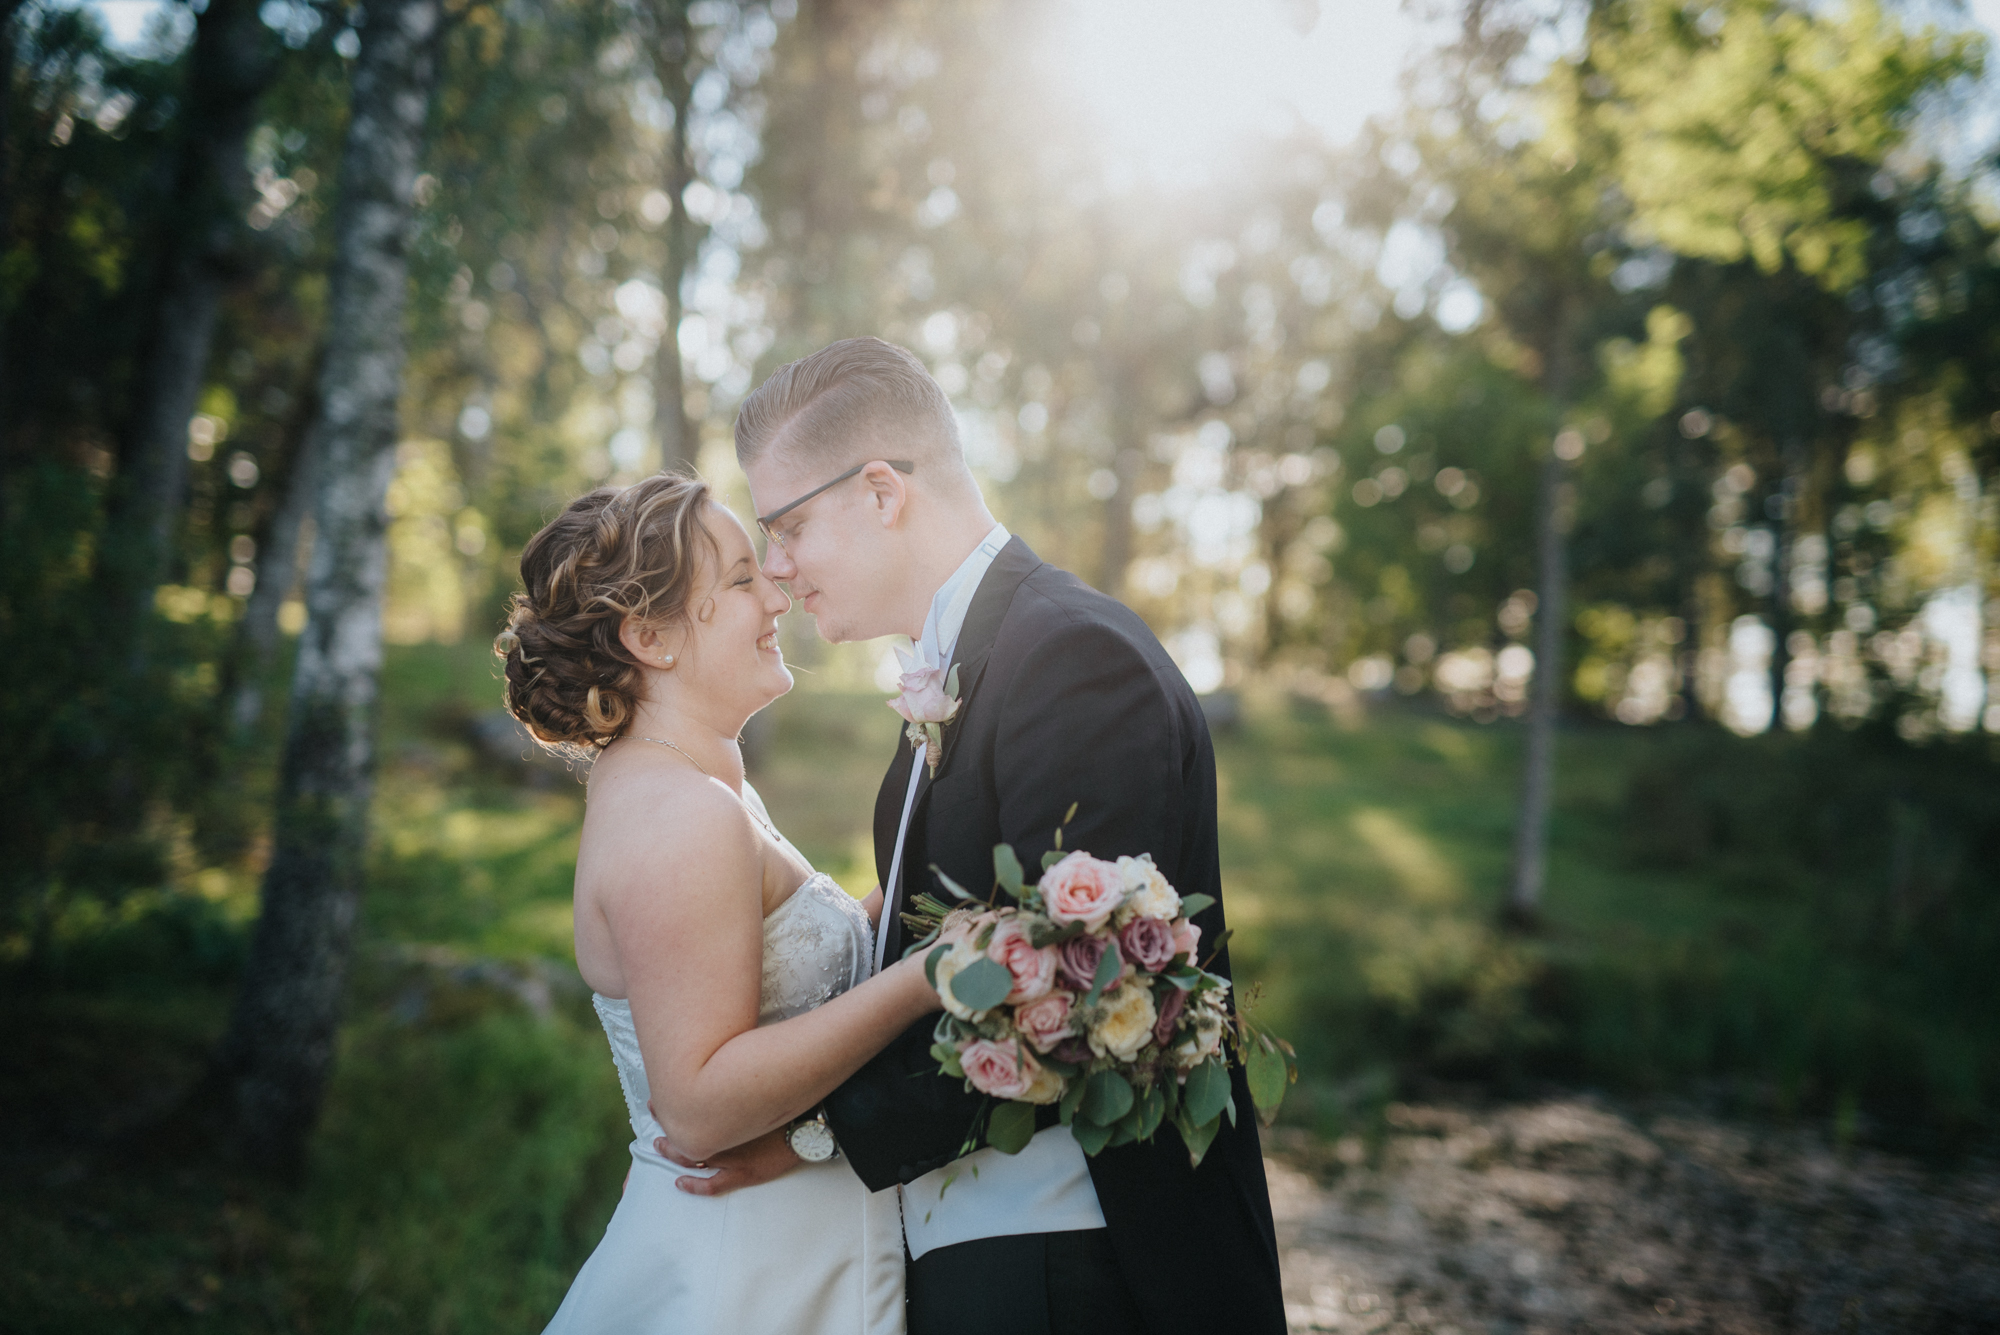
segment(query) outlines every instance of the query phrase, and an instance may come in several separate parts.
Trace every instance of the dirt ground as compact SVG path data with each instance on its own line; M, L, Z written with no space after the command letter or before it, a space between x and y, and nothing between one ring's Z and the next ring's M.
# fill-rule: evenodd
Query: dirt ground
M1373 1150L1353 1138L1328 1146L1280 1128L1267 1141L1290 1327L1294 1332L1584 1332L2000 1332L2000 1165L1986 1162L1940 1170L1865 1149L1841 1154L1810 1134L1751 1130L1692 1115L1639 1115L1580 1099L1481 1109L1396 1104L1389 1112L1390 1134Z

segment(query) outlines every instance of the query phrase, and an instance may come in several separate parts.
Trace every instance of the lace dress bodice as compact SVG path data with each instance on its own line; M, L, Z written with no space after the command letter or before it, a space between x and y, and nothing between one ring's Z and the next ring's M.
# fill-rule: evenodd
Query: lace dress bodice
M871 966L873 930L865 910L828 875L816 871L764 920L759 1027L807 1012L866 979ZM593 1003L607 1034L635 1135L634 1153L652 1156L652 1141L662 1133L648 1109L650 1089L628 1000L593 995Z

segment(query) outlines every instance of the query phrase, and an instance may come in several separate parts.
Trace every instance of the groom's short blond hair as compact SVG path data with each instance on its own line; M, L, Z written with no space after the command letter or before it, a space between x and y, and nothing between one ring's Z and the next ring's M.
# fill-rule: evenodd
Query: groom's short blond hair
M915 354L876 337L843 339L778 369L741 404L735 427L737 461L746 467L776 448L790 460L820 471L837 471L873 457L910 458L934 483L971 482L955 415L944 392Z

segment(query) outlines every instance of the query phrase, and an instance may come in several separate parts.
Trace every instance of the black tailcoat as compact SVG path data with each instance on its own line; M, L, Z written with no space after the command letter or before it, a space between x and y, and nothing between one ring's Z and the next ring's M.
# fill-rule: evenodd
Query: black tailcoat
M1224 927L1213 750L1197 699L1157 639L1131 610L1045 562L1016 537L999 553L976 591L955 649L961 710L945 729L940 768L922 783L915 802L899 886L889 887L888 913L937 884L932 865L979 895L992 885L992 846L1007 841L1030 870L1038 866L1069 806L1078 804L1063 845L1102 858L1148 853L1183 895L1206 893L1217 901L1195 919L1206 943L1219 940ZM1252 1104L1240 1070L1232 1072L1238 1118L1225 1121L1199 1169L1192 1168L1177 1129L1164 1125L1150 1144L1112 1147L1088 1162L1123 1278L1155 1333L1279 1335L1285 1328L1276 1245ZM845 1156L871 1190L908 1182L956 1158L981 1100L938 1072L929 1051L934 1018L915 1024L833 1094L825 1106ZM886 882L914 753L902 740L878 796L873 834L879 876ZM889 959L899 958L904 941L898 922L891 930ZM1227 975L1226 953L1209 966Z

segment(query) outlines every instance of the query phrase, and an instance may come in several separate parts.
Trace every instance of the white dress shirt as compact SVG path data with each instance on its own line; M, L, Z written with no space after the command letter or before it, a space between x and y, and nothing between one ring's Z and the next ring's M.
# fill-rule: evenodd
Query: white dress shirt
M1039 1131L1019 1154L1009 1156L987 1147L901 1187L903 1224L910 1255L915 1259L937 1248L979 1238L1099 1228L1106 1226L1084 1155L1068 1127L1058 1126ZM949 664L973 596L995 558L1011 538L1004 526L997 523L934 596L921 635L908 658L933 669ZM898 829L876 942L876 968L881 969L914 801L926 766L925 746L917 749Z

